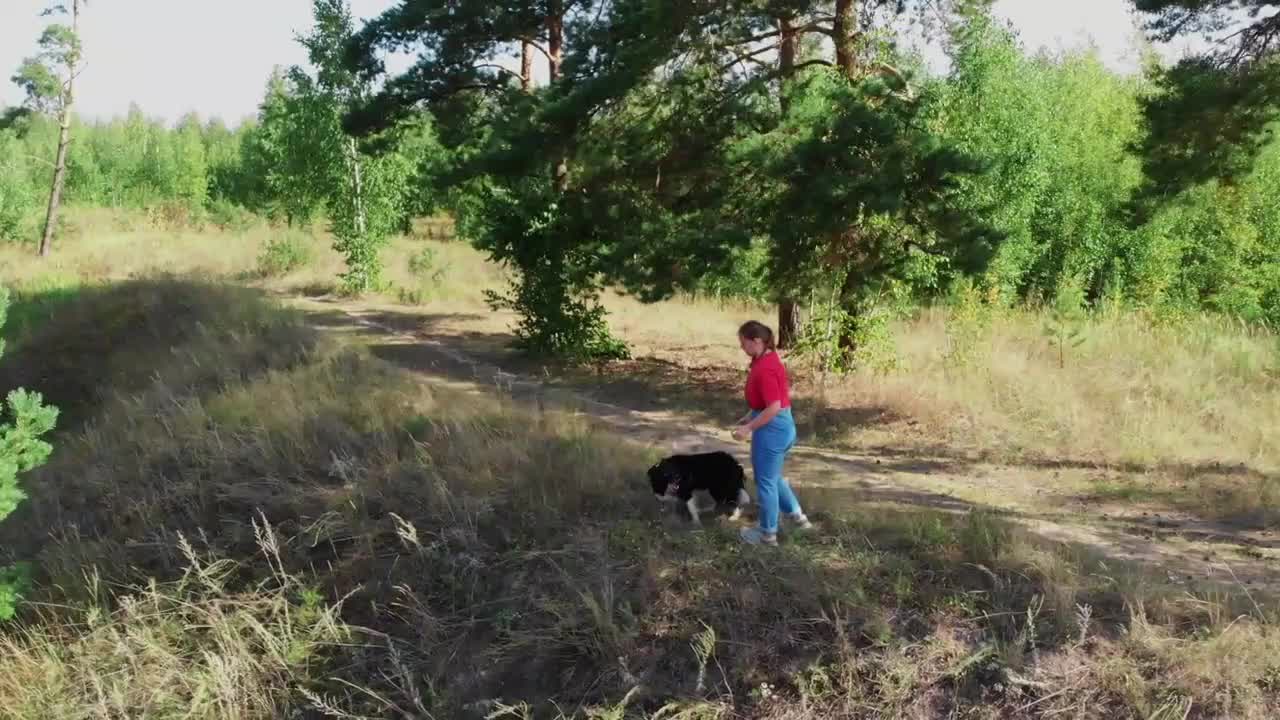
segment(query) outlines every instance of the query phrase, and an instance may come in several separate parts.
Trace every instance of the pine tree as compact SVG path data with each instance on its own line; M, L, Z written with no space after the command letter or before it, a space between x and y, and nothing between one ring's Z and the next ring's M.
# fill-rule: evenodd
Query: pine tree
M523 346L532 351L563 356L592 357L620 355L623 347L610 337L596 298L602 269L593 236L581 235L582 190L577 159L583 126L596 102L574 94L583 78L572 63L589 55L602 30L591 21L605 8L599 0L552 0L521 2L445 2L441 0L410 0L383 14L361 30L347 52L347 64L362 77L373 78L384 71L375 51L413 39L423 47L417 64L408 72L388 79L381 91L347 116L347 127L362 133L376 132L412 116L415 107L425 102L439 131L439 137L454 159L441 181L450 187L460 231L495 259L517 271L510 293L490 296L495 305L513 307L523 319L517 333ZM535 56L545 62L547 85L533 88L531 65ZM501 64L502 58L520 58L519 70Z
M831 75L848 87L888 88L859 103L859 122L869 123L879 102L891 116L884 130L916 131L917 104L886 100L891 95L911 95L891 57L866 44L857 3L847 0L832 4L797 0L713 2L709 0L618 0L614 2L452 2L417 0L402 4L364 28L347 57L350 66L371 76L383 70L373 51L414 39L426 46L413 70L389 79L383 91L347 120L356 128L378 127L426 102L459 160L453 180L473 190L461 204L464 229L481 248L518 269L521 279L510 302L525 318L522 334L543 338L531 344L540 350L572 354L563 338L601 337L602 315L592 309L600 282L618 283L647 300L657 300L715 270L757 236L769 237L776 258L770 276L787 320L810 282L798 274L824 257L843 264L850 254L826 253L861 215L856 205L881 199L845 196L830 225L789 226L787 183L800 182L793 158L772 156L767 145L800 150L798 142L810 129L790 121L793 96L810 76ZM858 127L839 126L851 134L813 151L851 157L848 141L881 143L880 161L916 163L891 172L899 203L892 217L911 226L934 225L944 216L944 203L953 156L927 149L893 152L916 141L860 138ZM524 93L525 77L492 62L499 55L522 56L526 42L548 58L550 85ZM835 61L815 52L808 36L835 38ZM945 251L917 232L913 246ZM823 175L856 193L849 182ZM873 2L872 9L903 4ZM879 172L863 163L857 170Z
M1212 49L1154 73L1159 89L1146 103L1149 135L1142 147L1149 184L1138 200L1141 211L1191 186L1217 177L1233 183L1248 173L1259 153L1272 137L1271 125L1280 115L1280 3L1275 0L1135 0L1136 9L1149 16L1148 29L1155 40L1166 42L1185 36L1201 35L1215 40Z
M43 12L45 16L71 14L71 26L54 23L45 29L39 41L40 53L35 57L25 60L13 80L27 92L29 106L36 111L57 116L59 120L59 133L50 192L39 252L40 256L47 256L51 250L64 188L71 137L74 90L82 57L82 49L79 34L79 23L85 0L72 0L69 12L63 3L55 3Z
M13 512L25 496L18 484L19 476L44 463L52 448L40 438L53 429L57 416L56 409L44 406L40 394L17 389L8 393L6 402L0 402L0 421L9 420L0 424L0 521ZM0 620L11 618L21 586L22 574L17 568L0 567ZM0 286L0 329L4 327L8 306L8 291ZM4 355L3 341L0 339L0 356Z

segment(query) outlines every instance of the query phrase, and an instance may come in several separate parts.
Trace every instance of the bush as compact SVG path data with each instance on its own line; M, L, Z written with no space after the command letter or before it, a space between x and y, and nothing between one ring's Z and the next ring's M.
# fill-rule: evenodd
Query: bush
M201 228L204 221L204 211L202 207L194 207L184 202L176 201L167 201L146 208L147 224L157 230L171 232Z
M527 353L578 362L624 359L630 357L626 343L612 336L606 320L606 311L589 291L575 291L553 272L542 275L524 272L511 282L511 293L505 296L492 291L485 292L492 309L509 309L517 313L520 319L515 330L516 346Z
M714 298L753 301L757 302L766 300L770 296L767 246L762 243L756 243L747 248L734 250L724 265L701 277L694 290L695 294Z
M18 476L46 462L52 447L39 438L53 429L57 416L57 409L44 406L40 394L19 389L9 392L7 402L0 402L0 420L5 417L6 404L12 423L0 423L0 521L12 513L26 496L18 486ZM0 568L0 620L12 617L24 574L19 568ZM3 328L8 306L8 294L6 288L0 287L0 329ZM0 339L0 356L3 356L4 344Z
M0 241L28 241L33 238L39 215L40 205L31 185L23 157L24 150L13 134L0 130Z
M310 265L313 259L313 249L309 237L297 232L287 231L271 238L264 248L258 259L258 274L263 277L278 277Z
M226 200L219 200L211 201L208 210L209 222L223 231L238 233L248 232L258 221L257 216L241 206Z
M949 302L951 309L946 328L947 342L944 357L948 367L958 368L971 365L981 365L986 359L986 349L983 343L988 340L992 317L992 310L981 290L969 278L962 278L953 286Z
M430 300L443 281L449 265L440 263L437 252L431 246L424 246L421 250L411 256L408 263L409 274L417 281L415 286L397 288L400 302L413 305L422 304Z

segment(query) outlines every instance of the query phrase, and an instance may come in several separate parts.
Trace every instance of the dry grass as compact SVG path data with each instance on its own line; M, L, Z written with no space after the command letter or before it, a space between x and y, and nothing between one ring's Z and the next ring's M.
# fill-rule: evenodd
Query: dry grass
M273 231L259 224L244 232L173 230L149 226L141 215L130 213L77 208L69 212L65 230L49 259L41 260L34 257L29 247L0 243L0 280L16 287L85 284L155 272L194 273L210 276L228 276L253 267L264 239Z
M226 231L210 226L198 230L157 227L139 213L74 207L68 214L67 227L50 259L36 259L28 247L0 243L0 281L20 291L83 285L163 273L249 281L274 289L320 293L331 292L337 289L337 277L344 269L341 255L332 249L329 237L318 228L295 230L255 223L240 231ZM430 246L436 256L433 270L443 271L427 297L433 301L464 301L472 308L482 305L482 289L500 284L502 275L468 247L448 241L451 224L442 220L419 220L411 237L397 237L382 255L392 297L401 289L419 289L431 278L411 270L411 258ZM311 260L305 266L279 277L260 278L260 258L270 242L286 235L308 248Z
M232 562L203 560L182 538L189 565L180 579L165 584L151 583L125 593L110 593L91 572L86 581L94 597L79 607L61 607L0 636L0 652L6 671L0 678L0 702L11 720L142 717L212 719L283 717L294 700L317 695L319 662L337 644L351 641L352 631L340 621L341 603L325 604L322 597L287 575L254 590L228 591L225 585L237 570ZM264 525L262 552L267 563L277 556L270 527Z
M18 624L0 631L0 708L20 717L428 717L763 718L1125 717L1266 718L1280 711L1280 659L1271 611L1242 597L1187 594L1083 554L1034 542L985 514L964 517L860 507L834 490L813 491L822 533L787 537L779 549L745 551L725 525L690 533L655 510L641 474L651 455L570 415L527 409L503 398L435 387L358 352L335 351L293 332L253 333L220 328L192 335L140 327L130 362L154 369L156 381L103 393L81 428L63 430L53 462L26 479L33 498L0 528L4 558L33 561L38 586ZM265 327L290 328L299 322L250 294L164 280L165 303L184 306L257 305L201 315L211 321L278 316ZM32 361L74 348L86 315L113 306L86 295L18 345Z
M1280 451L1270 439L1280 433L1280 347L1272 333L1202 318L1158 325L1137 314L1098 315L1086 324L1086 344L1067 351L1065 366L1060 368L1055 350L1041 332L1041 315L1013 310L996 316L981 337L980 354L972 363L958 367L947 362L948 313L936 309L895 327L896 350L904 362L904 370L887 378L859 374L837 388L833 402L882 404L902 416L928 419L934 429L950 431L946 441L972 449L993 448L1018 456L1101 464L1128 463L1147 466L1243 463L1271 473L1280 468Z

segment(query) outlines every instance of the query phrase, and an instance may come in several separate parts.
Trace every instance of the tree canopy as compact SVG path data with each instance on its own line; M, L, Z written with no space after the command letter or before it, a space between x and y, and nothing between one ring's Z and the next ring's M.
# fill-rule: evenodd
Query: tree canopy
M772 259L767 275L779 301L808 293L823 267L849 269L848 299L916 254L933 254L969 267L989 256L997 237L954 201L955 177L980 170L974 161L946 144L923 122L931 96L914 92L885 18L910 10L910 3L784 0L727 2L656 0L510 2L409 0L369 23L349 45L346 60L353 72L373 78L386 73L378 53L415 46L419 58L410 70L386 79L380 92L347 116L349 129L371 133L422 106L434 116L457 159L450 183L475 189L464 224L478 245L519 270L521 287L509 301L528 317L527 301L541 297L543 319L529 326L582 324L571 317L550 320L554 307L583 307L583 322L599 323L591 301L600 282L616 283L650 301L692 286L758 238L767 241ZM545 59L547 85L533 89L527 59L532 53ZM519 74L500 63L501 57L523 57Z
M1141 145L1149 182L1143 198L1167 198L1187 187L1211 179L1235 181L1248 172L1259 153L1272 137L1272 126L1280 110L1280 3L1273 0L1135 0L1136 9L1148 16L1147 27L1155 39L1166 42L1185 37L1199 36L1207 42L1207 49L1157 73L1157 86L1145 105L1150 131Z

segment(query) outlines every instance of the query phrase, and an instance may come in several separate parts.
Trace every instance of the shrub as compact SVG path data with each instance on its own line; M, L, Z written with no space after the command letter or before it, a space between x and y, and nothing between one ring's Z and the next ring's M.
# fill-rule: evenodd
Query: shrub
M199 229L204 223L204 211L202 207L194 207L184 202L169 201L152 205L146 209L146 213L148 225L155 229L170 232L193 229Z
M1060 283L1043 330L1057 354L1059 370L1065 368L1065 355L1067 347L1079 347L1086 339L1084 334L1087 315L1085 305L1086 299L1082 285L1077 278L1068 277L1063 279Z
M422 304L430 300L439 288L449 267L447 263L441 263L437 252L431 246L424 246L421 250L415 253L409 258L408 265L409 274L416 280L415 286L397 288L400 302L413 305Z
M951 309L946 328L947 342L945 359L948 366L957 368L980 363L985 359L983 343L988 339L992 316L991 307L984 302L984 294L967 278L956 283L950 299Z
M265 246L258 259L258 274L263 277L276 277L284 275L309 265L313 258L313 251L309 238L301 233L287 231L271 238Z
M208 210L209 221L215 226L225 231L237 233L244 233L254 226L259 220L253 213L239 205L228 201L219 199L210 203Z
M493 310L509 309L517 313L520 319L515 330L517 347L530 354L560 358L573 362L625 359L630 356L626 344L612 335L606 320L606 310L600 305L591 291L574 291L562 277L552 272L541 274L526 272L511 281L511 292L506 296L486 290L486 297Z
M44 406L40 394L19 389L9 392L6 402L0 402L0 421L5 418L6 405L11 422L0 422L0 521L12 513L25 496L18 484L18 476L44 463L51 450L51 446L39 438L53 429L57 416L57 409ZM7 619L12 616L24 573L18 568L0 568L0 619ZM8 306L8 294L6 288L0 287L0 330L3 326ZM0 357L5 349L0 339Z

